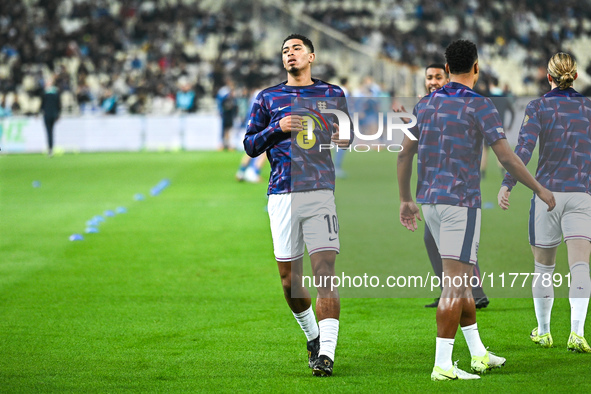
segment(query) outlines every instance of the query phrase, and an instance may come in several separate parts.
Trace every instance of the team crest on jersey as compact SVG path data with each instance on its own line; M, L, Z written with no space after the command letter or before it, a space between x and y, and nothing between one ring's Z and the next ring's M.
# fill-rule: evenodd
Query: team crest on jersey
M325 101L317 101L316 105L319 110L323 110L327 109L327 102Z
M529 119L529 116L527 115L526 114L523 122L523 126L526 125Z

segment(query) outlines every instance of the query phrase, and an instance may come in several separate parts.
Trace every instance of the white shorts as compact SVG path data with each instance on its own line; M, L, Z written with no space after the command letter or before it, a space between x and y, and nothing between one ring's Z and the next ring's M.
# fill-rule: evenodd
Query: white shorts
M302 257L304 253L304 247L307 247L309 256L317 252L331 250L339 252L340 245L338 234L339 228L333 191L326 189L307 192L301 192L273 195L269 195L268 208L275 255L277 261L291 261Z
M591 242L591 195L581 192L553 192L557 206L550 212L546 212L548 207L536 194L532 199L531 204L529 222L529 237L530 245L542 248L552 248L558 246L561 242L563 235L565 241L572 239L585 239Z
M448 259L458 260L465 263L476 264L480 234L481 220L481 210L478 208L472 208L455 206L440 204L423 204L422 209L425 220L432 234L440 253L441 258Z

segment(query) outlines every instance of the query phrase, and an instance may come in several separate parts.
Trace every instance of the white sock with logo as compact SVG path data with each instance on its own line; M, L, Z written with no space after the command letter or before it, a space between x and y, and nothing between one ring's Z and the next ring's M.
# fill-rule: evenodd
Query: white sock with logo
M591 281L589 273L589 264L585 262L577 262L570 267L571 277L571 283L569 291L569 300L571 307L571 331L580 336L584 336L584 326L586 318L591 290Z
M534 276L532 283L532 291L535 313L538 323L538 334L542 335L550 332L550 326L551 312L554 300L554 284L551 277L555 268L555 264L550 266L535 262L535 273L539 274L539 276ZM550 275L549 279L545 273Z
M445 371L447 371L453 367L452 358L453 348L455 339L451 338L443 338L437 337L436 340L435 366L440 368Z
M482 342L480 338L477 323L474 323L473 325L462 327L461 328L470 351L471 356L481 357L485 356L487 351Z
M339 327L339 320L331 318L327 318L322 320L318 322L320 333L320 346L319 355L327 355L334 363L335 352L337 343Z
M299 313L292 312L296 320L304 332L308 341L313 340L318 337L319 333L319 329L316 320L312 306L311 306L306 310Z

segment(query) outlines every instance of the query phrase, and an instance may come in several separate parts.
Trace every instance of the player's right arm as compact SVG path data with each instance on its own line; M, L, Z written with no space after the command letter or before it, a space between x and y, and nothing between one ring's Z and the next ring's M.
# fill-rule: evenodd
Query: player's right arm
M526 107L524 119L519 134L518 143L515 149L515 153L526 166L531 159L534 150L541 130L541 123L537 116L538 112L533 101ZM503 210L507 210L509 206L509 197L512 189L516 184L518 180L513 174L513 172L509 170L505 176L498 194L498 204Z
M399 188L400 206L399 216L401 224L409 230L414 232L418 228L416 219L421 220L420 215L420 211L412 197L410 181L411 182L413 159L418 149L418 141L409 138L405 135L402 145L402 150L399 152L397 162L397 175Z
M541 131L541 124L537 114L538 112L534 105L534 102L530 102L526 108L524 120L519 133L518 143L514 151L526 166L531 159L534 150ZM516 185L517 181L510 171L505 176L502 185L507 187L509 191Z
M282 132L285 133L298 132L303 130L302 117L297 115L289 115L284 117L279 121L279 125Z
M548 211L552 210L556 204L552 193L541 185L529 172L525 166L523 159L512 151L510 146L506 139L502 126L502 122L498 113L491 100L485 97L484 103L474 102L479 105L479 110L475 114L476 118L480 124L485 140L493 150L499 161L508 172L518 181L522 183L532 190L548 205Z
M271 114L264 101L262 91L254 101L249 119L247 125L246 134L243 143L245 151L250 157L257 157L279 141L286 138L284 133L294 131L298 122L295 116L287 116L277 120L272 120ZM301 119L299 119L299 125L301 131Z

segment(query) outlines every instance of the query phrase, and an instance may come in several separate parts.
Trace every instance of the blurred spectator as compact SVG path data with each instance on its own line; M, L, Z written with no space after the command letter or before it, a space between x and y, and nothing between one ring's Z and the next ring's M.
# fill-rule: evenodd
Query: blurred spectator
M145 113L146 109L146 106L147 98L145 94L139 94L139 95L131 97L130 99L129 106L129 113L134 114L141 114Z
M11 109L7 104L6 100L6 96L5 94L2 98L0 102L0 118L8 117L12 115L12 113Z
M176 106L177 110L187 113L191 113L196 111L197 105L197 100L196 93L189 82L186 78L182 78L179 83L180 89L176 94Z
M218 105L218 109L221 119L222 126L221 137L221 143L223 150L232 149L231 144L232 130L235 119L238 113L238 105L235 97L234 84L231 80L226 80L226 84L221 88L220 88L216 97Z
M111 88L105 88L101 97L100 98L100 105L102 110L104 114L110 115L114 115L117 113L118 101L117 96L113 92Z
M80 108L79 108L81 113L85 113L88 104L92 106L92 97L90 89L86 82L86 78L84 74L79 77L78 85L76 89L76 99Z
M55 82L54 83L57 89L61 92L67 91L71 90L70 85L70 76L67 71L65 66L62 64L59 68L59 72L57 74L55 78Z
M40 110L43 114L47 137L48 149L48 154L51 158L53 154L53 138L54 126L60 117L61 109L61 97L59 91L54 85L54 81L53 77L50 77L45 80L45 90L42 99Z

